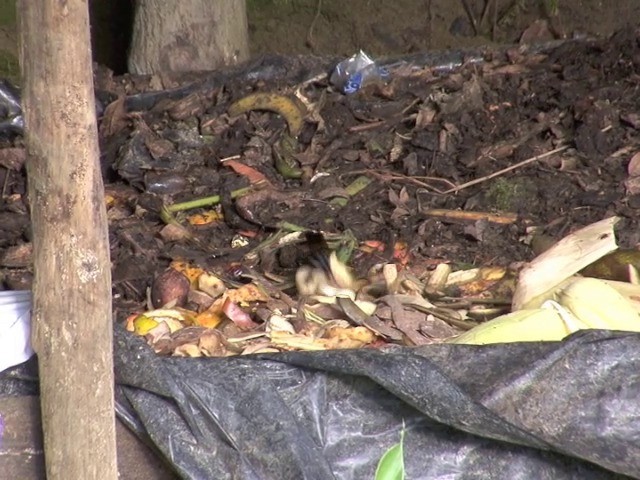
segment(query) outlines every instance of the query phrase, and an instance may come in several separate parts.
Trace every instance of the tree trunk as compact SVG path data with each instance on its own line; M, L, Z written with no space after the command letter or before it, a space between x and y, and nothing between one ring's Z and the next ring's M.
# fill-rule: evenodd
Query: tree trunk
M129 72L137 74L213 70L224 65L235 64L246 60L249 54L248 43L248 32L245 0L184 0L180 2L171 2L164 0L137 0L132 39L129 57Z
M99 164L99 152L95 111L87 0L20 0L18 6L23 84L23 109L26 123L27 165L34 242L33 330L32 343L38 357L47 478L51 480L64 479L117 479L113 383L111 280L106 213Z

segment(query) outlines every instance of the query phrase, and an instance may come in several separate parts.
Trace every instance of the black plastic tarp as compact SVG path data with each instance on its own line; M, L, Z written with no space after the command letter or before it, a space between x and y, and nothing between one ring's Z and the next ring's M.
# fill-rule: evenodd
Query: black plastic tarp
M371 349L306 353L298 352L217 359L159 358L143 342L120 330L116 335L116 369L119 413L129 424L148 436L184 479L372 479L379 459L398 440L404 424L407 479L596 479L640 477L640 335L587 330L560 342L486 346L434 345L416 348L394 347L384 351Z

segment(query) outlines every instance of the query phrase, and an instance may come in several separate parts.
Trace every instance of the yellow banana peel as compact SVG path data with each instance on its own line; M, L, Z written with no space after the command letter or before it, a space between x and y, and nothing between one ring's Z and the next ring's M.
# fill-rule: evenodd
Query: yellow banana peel
M228 108L228 114L233 117L254 110L264 110L277 113L283 117L287 122L290 135L296 138L302 129L304 120L307 113L305 105L297 98L274 93L267 93L263 92L250 94L235 102Z
M544 303L542 308L516 311L499 317L478 326L448 341L448 343L463 344L482 344L537 341L558 341L576 331L584 329L601 329L640 332L640 315L631 303L615 289L601 280L590 278L577 278L554 295L557 301L549 300Z
M577 318L589 328L640 332L640 315L630 302L614 288L603 281L598 279L585 277L576 279L556 294L557 301L567 309Z
M545 308L522 310L503 315L480 325L448 341L448 343L481 345L485 344L519 342L548 341L560 340L570 333L560 314L556 310Z

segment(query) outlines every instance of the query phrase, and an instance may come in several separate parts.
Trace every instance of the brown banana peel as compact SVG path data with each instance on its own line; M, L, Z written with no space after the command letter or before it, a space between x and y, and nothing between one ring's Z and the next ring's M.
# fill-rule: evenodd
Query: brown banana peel
M248 95L231 104L228 110L228 114L232 117L234 117L253 110L264 110L274 112L280 115L286 120L290 135L295 138L301 132L307 111L305 105L295 97L291 97L280 94L263 92Z

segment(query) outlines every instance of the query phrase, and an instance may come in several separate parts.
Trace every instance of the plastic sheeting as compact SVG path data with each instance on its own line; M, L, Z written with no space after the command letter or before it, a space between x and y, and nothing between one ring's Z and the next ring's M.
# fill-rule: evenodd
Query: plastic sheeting
M135 430L148 436L184 479L372 479L379 459L398 439L405 424L405 460L407 479L598 479L640 477L640 401L640 335L585 330L559 343L509 344L491 346L433 345L426 347L282 354L211 359L160 358L138 339L120 330L116 334L116 368L119 412Z

